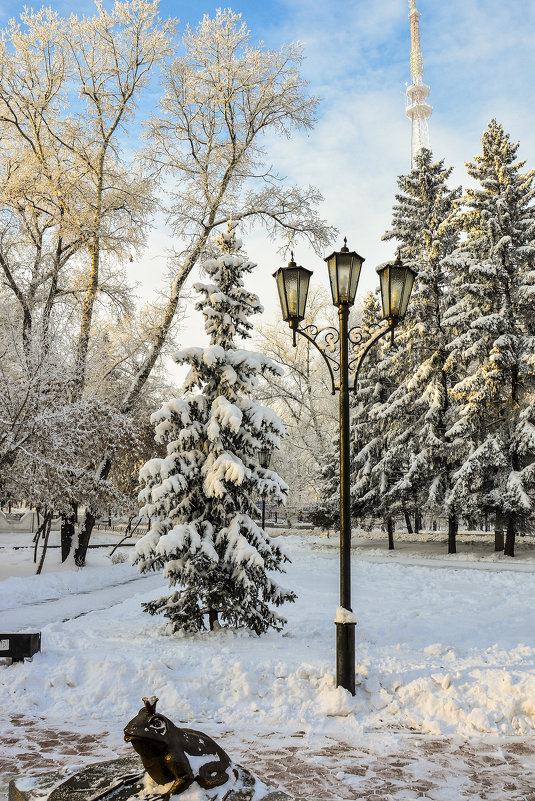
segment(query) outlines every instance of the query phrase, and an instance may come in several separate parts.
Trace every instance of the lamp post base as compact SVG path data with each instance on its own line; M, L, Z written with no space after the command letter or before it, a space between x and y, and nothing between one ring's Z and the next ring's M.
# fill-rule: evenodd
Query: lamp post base
M355 622L336 622L336 684L347 690L354 696L355 692Z

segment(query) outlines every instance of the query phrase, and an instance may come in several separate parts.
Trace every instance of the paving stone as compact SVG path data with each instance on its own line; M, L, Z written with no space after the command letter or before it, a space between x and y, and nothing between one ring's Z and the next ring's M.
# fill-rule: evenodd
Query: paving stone
M278 787L293 797L313 801L369 800L394 801L439 801L451 797L461 801L535 801L535 743L532 739L466 740L431 737L396 732L390 739L383 731L374 746L374 736L364 735L360 744L352 745L326 737L322 748L316 735L311 747L302 733L291 738L272 732L250 742L242 738L239 732L227 730L224 739L234 759L249 769L268 785ZM4 738L0 744L0 800L6 799L7 778L24 773L34 774L66 767L76 762L80 765L99 761L110 749L107 733L92 734L69 731L63 723L60 738L41 720L18 715L2 723ZM111 756L127 755L130 749L125 745L111 750ZM67 755L64 748L68 745L77 751L77 756ZM272 742L280 742L280 748L274 750ZM44 740L48 743L46 750L41 747Z

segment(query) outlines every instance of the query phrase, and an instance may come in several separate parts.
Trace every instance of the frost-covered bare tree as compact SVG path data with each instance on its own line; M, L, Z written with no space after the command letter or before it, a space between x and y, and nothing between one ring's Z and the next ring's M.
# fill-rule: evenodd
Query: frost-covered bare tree
M261 45L252 45L250 32L239 15L226 8L211 19L207 14L194 32L188 28L183 38L183 54L164 69L164 96L160 105L160 115L152 117L147 130L147 157L165 184L170 196L169 219L173 231L185 247L175 255L176 272L164 319L155 337L153 352L146 362L145 371L150 371L176 311L184 284L205 248L211 232L231 220L264 224L271 236L284 237L288 243L303 236L319 251L330 241L334 232L317 214L316 208L322 198L314 187L286 186L267 161L264 135L273 133L288 137L293 130L310 128L313 124L317 99L308 95L306 83L298 71L304 54L300 45L284 45L280 51L265 50ZM144 373L140 371L139 382L143 381Z
M119 312L130 311L130 290L115 267L143 243L153 185L121 151L120 144L139 97L153 67L167 52L173 23L159 21L156 2L117 2L109 13L98 2L94 16L63 19L49 9L22 12L20 22L10 21L0 44L0 160L2 164L0 258L4 286L12 292L19 307L26 368L17 389L43 395L36 382L45 385L48 406L53 401L80 405L80 414L93 398L120 406L118 397L107 397L116 386L94 389L90 367L98 349L104 375L112 375L115 356L102 366L102 320L95 319L96 301L110 302ZM62 386L48 374L61 349L61 343L51 341L51 329L60 330L65 317L69 317L70 352L64 350ZM110 454L115 448L113 428L109 429ZM71 441L74 461L78 458L76 436ZM107 479L94 473L96 483ZM51 360L47 351L57 349Z
M39 164L24 140L14 134L10 126L0 124L0 285L5 292L4 303L12 298L18 311L19 335L28 371L32 371L32 361L36 358L35 345L39 341L39 353L44 356L52 344L56 303L63 306L74 288L72 271L65 269L82 245L81 238L64 224L65 216L59 203L52 193ZM60 148L50 158L60 159Z
M130 420L105 399L90 395L80 399L70 397L69 388L70 378L56 352L49 352L46 359L26 361L18 349L16 339L9 336L13 328L3 319L0 331L0 497L24 498L27 503L61 513L68 513L71 505L83 497L86 502L124 504L125 500L110 482L95 480L95 460L103 447L131 452L136 450L136 436Z
M0 46L0 123L10 142L16 143L19 164L36 171L40 179L48 210L55 210L55 227L61 226L61 236L80 243L89 265L83 272L79 321L74 366L76 395L80 397L84 389L87 359L96 298L101 286L101 253L106 252L123 258L144 243L144 230L151 197L150 182L122 157L119 146L126 121L132 116L139 93L146 84L152 67L167 51L172 24L159 22L156 2L117 2L110 13L97 3L95 16L63 19L49 9L22 12L20 23L10 21Z
M19 308L21 332L27 353L46 351L51 322L67 321L71 348L64 365L69 374L69 400L78 401L93 393L98 375L98 397L111 397L122 415L133 412L176 325L185 282L205 249L211 232L231 218L264 223L271 235L306 238L320 249L329 241L332 231L315 213L320 196L314 188L286 187L271 168L264 152L265 134L289 135L292 130L312 126L316 99L311 97L298 71L303 57L301 46L286 46L276 53L254 44L239 16L227 9L203 20L195 31L185 30L180 57L171 61L175 23L159 19L157 0L125 0L107 11L99 1L94 16L62 18L50 9L24 10L19 22L10 21L0 42L0 158L2 177L0 204L0 265L3 287L13 294ZM168 195L169 222L179 240L168 297L140 322L134 319L128 283L121 273L121 264L145 244L146 225L156 205L155 192ZM159 114L148 123L146 160L142 163L125 143L125 134L137 132L132 126L135 109L158 63L161 67L164 93ZM89 507L80 535L77 562L83 565L96 510ZM106 318L136 333L128 347L109 347L115 333ZM94 480L107 480L111 467L111 451L104 450Z

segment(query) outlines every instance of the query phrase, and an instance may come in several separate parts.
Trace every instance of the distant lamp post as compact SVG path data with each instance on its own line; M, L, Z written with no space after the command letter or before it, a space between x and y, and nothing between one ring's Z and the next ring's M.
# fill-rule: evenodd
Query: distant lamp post
M270 464L272 452L270 448L261 448L258 453L259 463L262 468L267 469ZM262 498L262 529L265 529L265 495Z
M350 450L349 382L351 373L353 380L353 390L356 391L360 368L367 353L376 342L390 332L393 339L395 326L404 318L416 273L402 264L399 254L395 261L386 263L377 268L380 278L384 323L379 323L376 331L367 341L363 341L364 334L360 326L348 329L349 309L354 303L361 270L364 259L355 252L348 249L344 239L344 246L326 258L333 302L339 312L339 328L328 327L320 328L312 324L300 329L299 325L304 318L311 271L296 264L293 257L287 267L278 269L274 274L277 284L283 319L288 322L293 333L293 344L296 345L296 334L303 336L319 350L328 368L332 384L332 394L339 390L340 462L340 606L350 614L343 612L340 620L336 620L336 683L355 694L355 622L351 613L351 561Z

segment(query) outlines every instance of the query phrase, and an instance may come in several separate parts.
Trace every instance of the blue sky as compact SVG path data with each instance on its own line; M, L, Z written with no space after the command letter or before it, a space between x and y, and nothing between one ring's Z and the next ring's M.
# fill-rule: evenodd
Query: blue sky
M375 287L375 265L391 257L394 245L379 240L390 224L397 175L408 170L410 161L410 124L405 115L404 95L409 76L410 35L407 0L320 0L244 0L230 7L242 14L256 40L261 39L272 49L295 39L305 43L306 60L303 69L312 93L322 97L316 129L287 141L269 141L270 157L288 181L317 185L326 199L321 213L347 237L349 245L367 258L362 277L362 290ZM535 2L522 0L417 0L424 65L424 79L431 89L429 100L434 110L429 123L432 151L454 168L451 185L467 184L464 162L480 152L480 137L491 117L496 117L520 145L519 156L527 160L527 168L535 167L535 94ZM259 229L244 242L258 265L259 293L270 317L277 309L271 273L284 262ZM205 12L211 15L223 4L181 0L161 0L161 15L179 17L181 27L188 23L194 27ZM162 231L155 231L147 258L137 266L146 293L151 293L155 264L163 264L161 252L166 240ZM304 247L296 249L296 259L316 272L314 278L325 283L325 266L319 258ZM23 5L7 0L0 9L0 25L19 13ZM78 13L92 13L93 4L81 0L75 5ZM60 0L51 7L68 14L74 5Z

